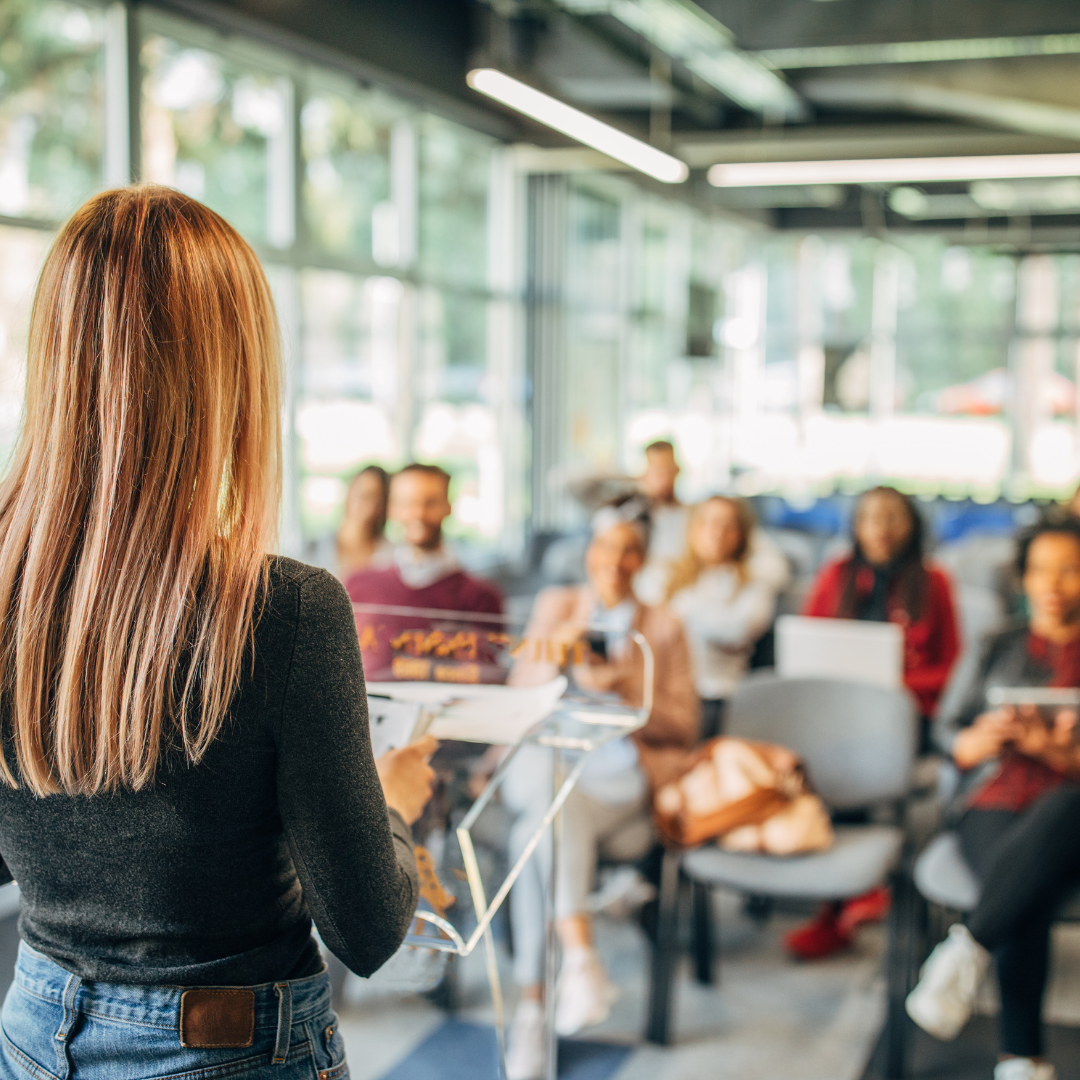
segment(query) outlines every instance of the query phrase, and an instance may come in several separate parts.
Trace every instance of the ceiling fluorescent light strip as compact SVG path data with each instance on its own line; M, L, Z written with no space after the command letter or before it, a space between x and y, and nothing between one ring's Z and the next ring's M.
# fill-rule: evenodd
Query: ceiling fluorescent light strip
M1080 33L1045 35L920 41L829 46L814 46L772 49L748 54L761 64L774 70L957 61L1033 56L1067 55L1080 53Z
M690 171L685 163L626 133L494 69L484 68L469 72L466 79L470 87L564 134L664 183L681 183L687 179Z
M1080 153L1008 155L957 157L835 160L827 161L749 162L715 164L709 169L708 180L715 187L755 187L812 184L850 184L943 182L979 180L1080 176Z

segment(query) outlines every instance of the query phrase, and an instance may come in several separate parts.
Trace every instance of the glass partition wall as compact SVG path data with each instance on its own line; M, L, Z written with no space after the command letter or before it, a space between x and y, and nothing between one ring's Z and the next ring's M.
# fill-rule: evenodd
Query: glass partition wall
M737 314L720 324L719 333L737 370L745 362L754 385L735 394L735 486L748 494L783 489L818 495L839 488L853 491L877 481L894 483L915 493L991 501L1003 494L1015 500L1069 495L1080 477L1076 391L1080 353L1080 256L1059 254L1017 256L994 249L951 245L940 237L894 235L885 240L851 236L768 237L757 246L754 262L737 273L757 277L760 302L752 330ZM759 341L756 353L748 358L734 338Z
M106 11L60 1L44 4L34 0L7 0L0 8L0 460L8 459L20 420L25 364L26 331L33 290L55 223L101 185L107 167L105 118L106 52L110 28Z
M927 235L783 234L641 190L626 174L546 172L536 150L523 153L347 73L232 34L224 35L153 9L79 0L9 0L0 7L0 457L8 454L19 423L28 307L38 268L56 225L94 190L139 176L181 188L225 215L251 241L265 264L281 313L288 363L286 495L280 549L303 558L340 520L348 478L370 461L392 468L414 457L440 463L454 475L453 534L479 560L519 555L529 527L540 533L579 525L583 514L566 493L575 476L636 472L649 441L670 436L678 447L687 499L718 489L813 496L884 480L927 495L1021 498L1065 495L1080 476L1077 379L1080 362L1080 255L1016 255Z
M456 511L449 530L476 552L512 553L522 522L506 522L507 484L523 482L499 467L520 427L496 399L489 325L492 307L508 303L505 284L491 280L488 233L499 148L495 141L346 76L230 39L226 41L149 11L140 17L142 70L142 175L183 189L219 210L255 243L271 272L291 346L292 491L295 510L290 546L303 549L337 526L350 476L368 462L393 468L414 457L438 463L452 473Z
M234 34L224 35L153 9L57 0L14 0L0 8L0 452L8 453L19 420L28 304L47 244L58 223L96 189L136 176L180 189L220 212L254 245L266 268L281 315L288 373L286 497L280 539L281 550L302 557L340 521L348 479L368 462L394 468L415 457L439 463L454 476L455 515L450 525L466 551L484 559L519 551L528 502L511 494L525 488L524 404L514 264L516 179L496 141L331 68L310 63Z

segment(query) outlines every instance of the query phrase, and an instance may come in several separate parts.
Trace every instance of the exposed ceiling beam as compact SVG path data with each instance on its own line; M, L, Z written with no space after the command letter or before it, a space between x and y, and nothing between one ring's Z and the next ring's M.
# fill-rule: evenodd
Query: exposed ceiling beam
M926 82L825 77L806 79L799 85L807 98L818 105L870 111L901 111L969 120L995 127L1054 138L1080 141L1080 110L1042 103L961 90Z
M779 70L876 65L886 65L1080 54L1080 33L981 38L782 48L760 51L750 55L769 68Z
M869 126L820 126L748 133L744 131L695 135L684 134L676 138L674 152L692 168L703 168L721 162L806 160L835 158L926 157L949 155L1022 154L1061 152L1075 149L1075 141L1020 133L1000 132L951 123L935 124L920 122L908 124L884 124Z
M729 30L690 0L553 0L558 6L575 15L609 15L639 35L655 48L684 65L689 71L739 105L766 118L770 122L807 120L808 111L800 96L772 69L737 47Z
M630 166L596 150L586 147L541 147L526 143L514 144L510 149L514 166L521 173L567 173L609 171L619 172L632 171Z
M888 198L890 209L910 219L925 220L1012 216L1056 216L1080 213L1080 181L1076 178L1063 178L1054 181L1012 182L979 181L972 184L966 193L929 193L908 187L894 188Z

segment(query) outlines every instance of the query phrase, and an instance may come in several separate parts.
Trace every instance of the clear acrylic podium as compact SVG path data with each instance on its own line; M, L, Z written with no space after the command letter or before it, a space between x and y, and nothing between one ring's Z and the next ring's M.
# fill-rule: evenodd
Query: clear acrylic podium
M377 684L380 693L410 695L447 703L441 719L435 719L429 730L453 739L454 722L444 714L467 710L471 686L489 721L486 725L464 725L470 741L507 745L508 752L455 830L476 921L466 932L450 919L431 911L417 910L416 919L426 925L406 936L405 946L466 957L483 941L499 1049L500 1074L505 1077L505 1010L491 923L528 861L550 829L552 850L547 886L547 945L545 992L547 1045L546 1076L554 1080L557 1070L554 1006L557 951L553 918L561 807L579 780L590 751L643 727L653 707L654 661L647 641L635 630L627 635L625 649L639 651L643 674L643 699L635 705L570 688L537 718L517 713L502 733L496 718L500 685L568 669L588 661L589 644L583 638L569 642L565 633L550 639L530 633L521 618L357 603L353 605L369 684ZM471 831L482 813L499 791L513 757L526 745L550 749L554 762L551 800L539 824L517 859L488 897Z

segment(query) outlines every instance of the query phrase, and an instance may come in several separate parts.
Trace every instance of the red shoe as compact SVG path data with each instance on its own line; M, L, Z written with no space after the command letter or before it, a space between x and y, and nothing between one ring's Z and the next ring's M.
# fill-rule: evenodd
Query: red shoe
M879 887L845 902L837 918L837 922L842 931L850 937L861 923L880 922L887 914L891 905L891 890L887 887Z
M851 942L851 935L843 930L838 921L839 909L838 905L830 904L824 906L814 920L788 933L784 939L784 946L791 955L800 960L813 960L825 958L850 946Z

